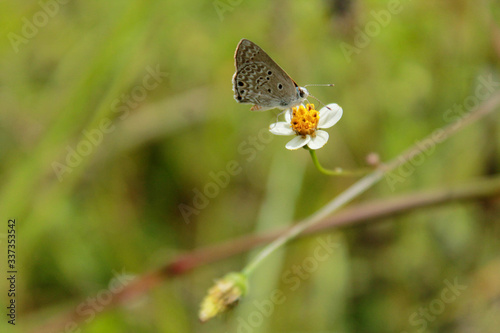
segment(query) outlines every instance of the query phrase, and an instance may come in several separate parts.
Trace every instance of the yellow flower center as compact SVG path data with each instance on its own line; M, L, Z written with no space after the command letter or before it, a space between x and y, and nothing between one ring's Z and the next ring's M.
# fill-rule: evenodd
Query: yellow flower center
M307 135L315 136L315 132L317 128L319 120L319 111L315 110L314 104L306 104L305 108L302 104L300 106L292 108L292 114L291 127L297 134L303 137Z

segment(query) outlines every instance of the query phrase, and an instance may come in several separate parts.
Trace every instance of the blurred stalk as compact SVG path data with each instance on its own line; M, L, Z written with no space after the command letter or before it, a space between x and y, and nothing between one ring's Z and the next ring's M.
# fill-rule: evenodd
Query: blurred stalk
M428 147L427 145L420 144L420 142L430 142L433 147L444 141L467 126L495 110L500 102L500 94L497 94L478 107L465 114L455 121L442 128L436 130L392 160L387 163L382 165L377 169L355 183L345 191L333 199L322 208L308 218L300 222L265 247L242 271L243 274L248 275L267 257L290 240L294 238L305 230L311 227L329 215L345 205L363 193L374 185L387 174L427 151Z
M145 275L137 279L120 292L106 308L109 308L130 298L143 293L162 282L169 277L182 274L196 267L241 253L262 243L272 240L247 266L244 271L250 273L268 256L288 241L307 231L312 232L342 225L352 224L369 218L373 219L424 206L452 201L495 196L500 193L500 177L482 180L467 186L453 189L445 189L434 192L416 195L417 200L413 197L399 198L390 206L390 200L384 211L381 204L372 205L371 209L355 207L351 210L351 217L347 218L344 213L344 221L333 218L319 225L320 221L364 192L379 181L383 176L408 162L412 158L425 152L425 147L415 144L400 155L358 181L311 216L287 230L261 236L255 236L245 237L216 246L197 250L181 256L158 270ZM440 136L439 144L469 125L496 110L500 102L500 94L496 94L482 104L452 123L435 131L430 135L419 142L428 141L435 142L435 133L439 130ZM68 322L79 322L83 318L72 312L56 319L53 325L48 324L49 331L53 331ZM48 330L42 329L36 332L45 332Z
M279 228L286 229L293 222L296 206L300 196L306 160L301 159L297 161L294 156L286 151L281 151L274 155L270 171L268 176L265 200L261 206L256 226L256 232L261 234L271 229L275 230ZM252 290L251 294L247 296L248 300L240 305L234 315L236 317L252 311L255 306L253 301L267 298L278 287L277 284L280 280L285 253L281 252L269 259L264 268L252 276L250 284L260 286ZM269 320L265 320L258 328L263 332L268 331ZM256 253L249 253L249 260L254 257ZM232 331L237 331L237 327L233 327Z
M303 232L300 237L326 231L343 226L351 226L365 222L373 221L392 216L409 212L416 209L430 207L458 201L487 199L500 196L500 176L488 178L483 178L467 184L441 189L423 191L389 199L382 199L353 206L328 219L316 224ZM106 308L111 308L116 305L143 294L161 283L166 279L181 275L201 266L222 260L244 252L276 239L281 235L287 232L290 228L285 228L272 231L264 234L245 236L219 244L195 250L177 257L159 269L139 277L117 294ZM45 327L34 332L53 332L62 327L67 323L81 321L82 317L72 311L57 318L50 324Z

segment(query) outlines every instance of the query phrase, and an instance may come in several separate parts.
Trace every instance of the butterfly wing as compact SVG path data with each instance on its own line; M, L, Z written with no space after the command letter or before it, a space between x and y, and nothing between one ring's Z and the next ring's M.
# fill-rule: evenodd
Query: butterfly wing
M240 103L248 103L255 104L251 110L257 111L262 111L274 108L286 109L301 102L301 100L297 93L297 85L293 79L256 44L246 39L242 39L237 46L235 54L235 65L236 71L233 77L233 82L234 98Z

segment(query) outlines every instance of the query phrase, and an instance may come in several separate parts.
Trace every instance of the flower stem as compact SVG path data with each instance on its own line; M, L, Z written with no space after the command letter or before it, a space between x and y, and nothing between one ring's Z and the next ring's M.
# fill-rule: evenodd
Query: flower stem
M312 159L314 164L318 170L322 173L326 175L337 176L356 176L363 175L367 173L372 170L367 168L355 170L344 170L341 168L337 168L333 170L327 169L322 166L319 161L316 154L316 151L307 147L304 148L308 150L309 150Z
M248 263L241 273L247 276L268 256L301 233L348 203L369 189L387 174L409 161L411 157L424 153L424 149L418 145L414 145L397 157L384 164L356 182L347 189L309 217L301 221L266 246L257 254L255 258ZM496 94L488 100L468 113L456 121L442 128L442 142L468 125L494 111L500 104L500 94ZM325 170L319 163L314 151L310 150L314 163L321 172L330 172L330 170ZM434 132L421 141L432 140Z

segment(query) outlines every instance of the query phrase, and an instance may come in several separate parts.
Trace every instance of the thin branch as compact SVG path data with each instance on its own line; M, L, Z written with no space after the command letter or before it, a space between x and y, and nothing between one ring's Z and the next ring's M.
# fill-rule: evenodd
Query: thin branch
M343 226L351 226L410 212L416 209L440 205L459 201L489 199L500 195L500 176L492 178L484 178L468 184L437 190L418 192L394 198L374 201L350 207L304 231L300 237L327 231ZM111 303L107 306L107 310L126 301L143 294L170 278L184 274L201 266L222 260L250 250L256 247L274 240L288 231L291 227L275 230L265 234L244 236L240 238L200 249L178 256L164 266L157 270L144 275L138 278L124 288L121 292L116 294ZM78 316L75 311L71 311L36 332L52 332L60 330L69 322L77 323L83 320L83 316Z
M309 233L327 229L334 226L349 225L368 219L374 219L410 209L456 200L486 197L497 195L500 187L498 178L481 182L480 186L471 185L469 189L444 190L440 192L419 194L412 198L407 197L393 200L388 203L375 203L359 206L355 209L348 210L334 218L323 220L329 215L355 198L379 181L385 174L408 162L411 158L424 152L424 148L416 144L397 157L358 181L311 216L288 229L274 232L266 235L256 236L249 236L208 248L199 249L187 254L182 255L158 270L147 274L127 285L121 292L117 293L113 299L106 307L106 310L133 297L142 294L170 277L182 274L194 268L232 256L271 241L254 260L256 264L276 248L303 232ZM492 112L500 103L500 94L497 94L456 121L439 130L439 141L436 141L436 131L421 141L431 140L435 145L445 140L465 127ZM63 329L68 322L78 323L84 319L73 311L58 318L54 322L39 329L34 332L51 332Z
M267 245L248 263L242 271L242 273L247 275L251 272L267 257L280 247L304 231L339 209L366 191L373 186L388 173L405 164L411 159L424 153L427 148L423 145L417 143L411 147L388 163L382 165L377 169L359 180L312 215L296 224L289 230L278 238ZM457 120L440 129L430 134L422 140L434 146L444 141L465 127L495 110L500 102L500 94L496 94L488 100L478 107L465 114Z

